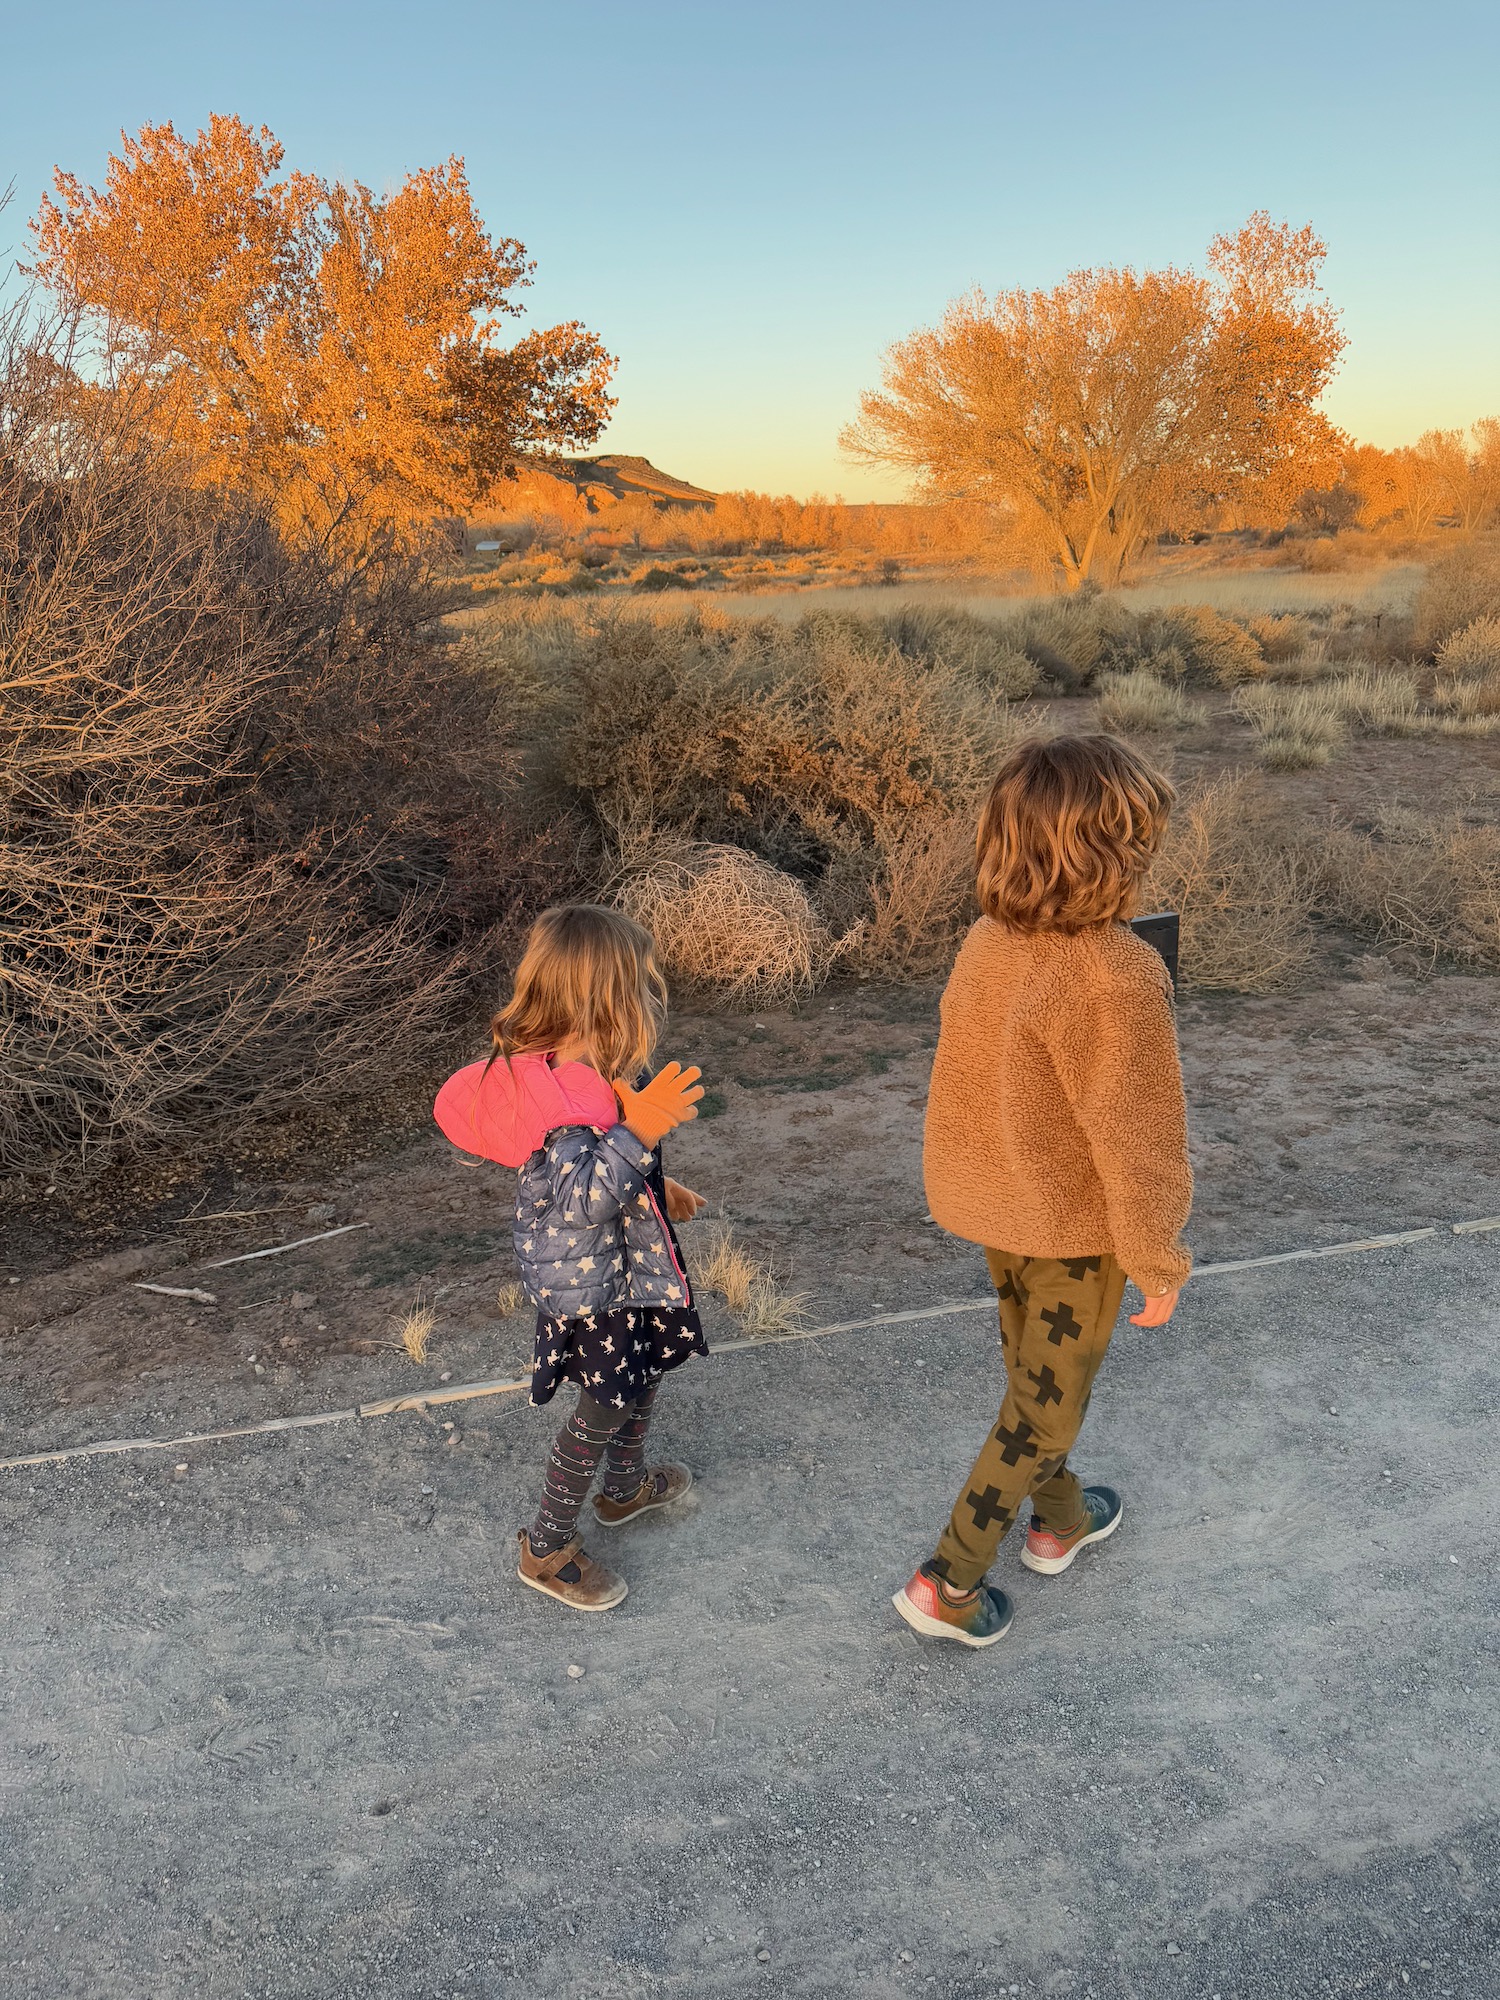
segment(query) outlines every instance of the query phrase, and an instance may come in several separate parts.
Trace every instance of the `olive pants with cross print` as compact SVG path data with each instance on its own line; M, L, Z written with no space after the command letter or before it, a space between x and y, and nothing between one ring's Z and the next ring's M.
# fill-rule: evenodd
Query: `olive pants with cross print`
M1094 1379L1106 1351L1123 1296L1125 1275L1111 1255L1061 1260L985 1250L997 1291L1007 1386L998 1422L985 1442L962 1489L933 1560L933 1568L957 1589L968 1590L980 1581L1028 1495L1038 1524L1065 1535L1077 1527L1084 1513L1082 1487L1066 1462L1086 1415Z

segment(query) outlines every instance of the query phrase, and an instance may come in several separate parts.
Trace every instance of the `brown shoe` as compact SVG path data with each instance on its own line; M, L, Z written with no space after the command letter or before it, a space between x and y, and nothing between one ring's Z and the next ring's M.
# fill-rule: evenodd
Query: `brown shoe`
M629 1588L625 1580L586 1555L577 1536L560 1550L548 1555L534 1555L531 1549L528 1530L518 1531L519 1560L517 1573L523 1582L575 1609L601 1612L620 1604Z
M629 1500L618 1501L601 1492L593 1497L593 1510L599 1525L612 1526L621 1525L647 1511L669 1505L689 1491L693 1484L692 1472L683 1465L669 1463L649 1470L636 1493Z

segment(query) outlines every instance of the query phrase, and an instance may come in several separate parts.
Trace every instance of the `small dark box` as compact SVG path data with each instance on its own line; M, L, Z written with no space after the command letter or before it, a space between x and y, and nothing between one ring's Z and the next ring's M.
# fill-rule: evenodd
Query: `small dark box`
M1175 991L1177 985L1180 926L1178 913L1168 911L1137 917L1131 920L1130 928L1156 950L1164 960Z

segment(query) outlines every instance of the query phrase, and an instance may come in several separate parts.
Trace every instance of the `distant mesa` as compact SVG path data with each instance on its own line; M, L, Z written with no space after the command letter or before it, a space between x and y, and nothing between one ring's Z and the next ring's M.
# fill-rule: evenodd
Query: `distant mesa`
M594 510L632 495L649 499L658 506L712 507L719 496L659 470L646 457L613 454L604 456L554 460L547 468L552 475L573 485Z

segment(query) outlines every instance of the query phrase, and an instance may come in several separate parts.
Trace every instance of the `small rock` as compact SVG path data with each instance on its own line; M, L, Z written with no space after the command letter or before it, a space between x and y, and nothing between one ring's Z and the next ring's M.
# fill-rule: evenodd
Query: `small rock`
M909 1950L902 1950L899 1954L900 1963L908 1964L914 1962L914 1954Z
M1167 1955L1175 1956L1180 1955L1180 1948L1176 1942L1169 1942L1165 1947Z
M254 1366L254 1372L257 1377L265 1376L266 1369L264 1364L257 1362Z
M332 1222L336 1214L336 1206L332 1201L312 1204L305 1210L305 1220L312 1223Z
M189 1469L188 1463L179 1463L174 1466L173 1473L174 1482L181 1482L187 1477Z
M567 1674L570 1679L579 1679L583 1677L585 1671L582 1666L575 1664L570 1664L567 1668Z
M771 1958L770 1950L762 1949L756 1953L758 1963L769 1963Z
M420 1488L421 1494L425 1497L431 1497L434 1493L435 1489L428 1485L424 1484Z
M440 1374L439 1379L440 1383L446 1383L452 1380L451 1371L446 1371Z
M317 1296L312 1293L298 1290L294 1290L290 1298L290 1305L295 1310L302 1311L309 1310L315 1307L317 1303Z
M462 1211L464 1207L464 1203L462 1198L454 1197L449 1199L447 1206L450 1213L458 1213Z

